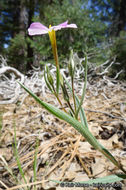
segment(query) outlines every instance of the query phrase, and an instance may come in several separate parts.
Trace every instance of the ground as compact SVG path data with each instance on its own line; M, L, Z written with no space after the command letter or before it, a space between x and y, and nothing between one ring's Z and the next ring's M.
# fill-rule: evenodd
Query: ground
M33 183L33 169L35 153L37 151L37 167L36 165L37 172L36 183L38 183L37 189L63 189L68 189L66 188L62 188L55 183L48 180L50 179L75 182L86 181L92 178L104 177L105 176L120 172L116 167L99 152L92 147L74 128L65 122L58 119L50 114L34 101L32 97L28 96L21 104L19 100L16 104L2 105L0 107L2 124L0 133L0 189L14 189L15 186L18 185L15 189L21 189L21 185L15 181L10 173L13 171L13 173L20 181L22 185L24 182L19 171L14 154L14 128L16 128L16 138L18 153L23 170L25 174L25 177L28 183ZM118 88L112 87L111 88L107 87L105 90L93 95L94 91L88 89L84 102L83 107L86 113L89 129L92 133L104 147L108 149L123 166L126 170L126 94L126 87L122 88ZM39 97L52 105L59 106L54 96L48 93L45 97ZM124 179L124 182L120 182L116 185L121 189L125 189L126 183ZM75 188L80 190L84 188ZM87 188L90 189L98 189L96 188ZM33 189L32 185L29 189ZM118 189L114 187L110 189ZM36 149L36 144L38 145Z

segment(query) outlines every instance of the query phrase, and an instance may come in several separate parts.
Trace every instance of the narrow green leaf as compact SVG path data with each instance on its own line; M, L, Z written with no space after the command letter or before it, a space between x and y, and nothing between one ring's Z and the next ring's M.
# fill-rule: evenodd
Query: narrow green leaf
M38 140L37 138L36 145L34 156L34 162L33 167L34 177L33 181L36 182L37 170L37 160L38 146ZM34 186L34 190L36 190L36 186Z
M52 93L54 93L51 86L50 85L47 79L46 73L47 69L47 65L44 72L44 78L47 86Z
M84 128L87 127L88 129L88 125L85 113L83 108L81 106L80 111L80 116L81 122ZM68 87L72 94L72 89L70 85L66 79L64 78L66 83ZM80 103L78 96L77 98L77 96L75 92L75 96L78 107Z
M38 97L34 94L27 88L22 84L19 82L18 82L25 90L26 91L41 105L47 110L54 115L59 118L65 121L74 127L78 132L82 134L85 138L94 148L98 150L106 157L116 166L120 169L125 173L126 173L126 172L116 160L109 151L104 148L91 133L88 129L89 128L83 128L83 125L78 121L69 115L57 108L43 101Z
M56 90L57 94L59 94L60 80L60 73L59 66L57 66L56 71Z
M69 59L68 66L69 73L72 79L73 77L74 79L75 68L75 64L73 56L73 50L71 50Z
M75 114L75 117L78 118L78 114L80 110L83 103L86 91L87 79L87 56L85 53L85 79L82 93L81 99L77 110Z
M22 177L25 183L27 184L27 182L22 168L21 165L18 152L17 148L16 135L16 127L14 123L14 138L15 152L15 156L19 170ZM29 189L29 188L28 187L28 189Z
M76 183L85 184L99 184L97 183L104 184L113 183L121 181L125 179L126 179L126 175L122 174L116 174L112 175L100 178L88 180L88 181L75 182L76 185ZM62 183L63 183L66 184L64 183L70 184L73 182L65 182L54 180L50 180L52 179L48 180L59 184ZM106 187L108 186L104 186L102 187Z

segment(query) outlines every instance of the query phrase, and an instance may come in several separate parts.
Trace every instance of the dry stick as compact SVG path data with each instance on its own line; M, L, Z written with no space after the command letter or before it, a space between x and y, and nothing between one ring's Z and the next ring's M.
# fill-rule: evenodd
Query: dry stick
M11 188L7 188L6 190L13 190L18 189L29 186L41 184L44 182L42 181L36 181L38 182L29 183L21 185L18 185ZM46 183L48 180L45 180Z
M57 163L53 166L52 167L48 173L44 176L43 177L46 177L50 175L52 171L53 172L60 164L61 166L63 162L64 164L64 160L63 160L65 156L69 153L69 147L68 150L65 151L65 152L58 161L59 162L55 162ZM59 149L58 148L58 150L59 150ZM45 178L43 178L43 179L44 179Z
M67 101L67 104L71 110L74 115L75 113L69 101Z
M49 143L49 145L44 148L39 154L38 152L37 159L50 147L53 146L57 143L59 142L56 142L56 140L53 142ZM31 163L32 165L33 159L27 163L27 168ZM58 140L58 139L57 138L57 140Z
M69 149L71 148L68 147L67 149L61 157L57 162L50 170L46 175L47 177L53 170L54 172L54 170L57 166L62 164L62 161L64 164L63 158L70 152ZM73 139L72 140L73 142ZM75 139L74 140L75 142ZM64 142L64 141L63 140L63 142Z
M55 90L54 86L52 86L53 88L54 94L58 101L61 106L61 109L65 110L63 111L67 113L66 109L64 108L62 103L61 100L60 100L58 95L56 91Z
M67 113L66 109L64 108L62 103L59 98L59 97L55 92L54 96L55 95L57 99L61 106L61 109L65 110L63 111Z
M51 161L50 159L49 163L45 168L44 175L43 173L42 180L43 178L43 183L42 184L44 188L45 184L46 183L44 183L46 175L47 175L47 173L52 161L56 155L59 150L57 150L53 155L51 158Z
M85 111L93 112L97 113L101 113L111 117L113 118L120 119L126 121L126 118L115 116L109 113L95 110L85 109Z
M7 189L9 188L0 180L1 185Z
M81 157L80 158L80 154L78 150L77 153L78 151L77 155L80 162L84 170L90 179L90 177L92 177L91 173L87 167L84 163Z
M108 73L108 69L115 63L116 58L115 56L112 62L111 62L107 68L105 68L105 69L102 73L98 73L96 74L100 76L105 74Z
M65 152L61 157L56 163L53 167L52 165L52 167L48 173L46 174L44 174L43 179L44 180L46 179L44 178L51 174L51 172L53 172L56 168L57 167L59 166L57 165L62 165L63 162L64 164L64 160L63 160L65 156L69 153L69 147L67 152L67 149ZM59 144L60 143L66 142L70 139L65 139L67 140L58 141L57 143ZM61 148L56 149L57 151L58 153L58 151L64 149L60 147ZM75 141L75 139L72 139L72 141ZM44 187L44 182L43 185ZM56 156L56 153L55 154ZM54 157L54 156L53 155L53 157Z
M58 139L63 135L66 133L68 132L64 132L58 136L59 138L57 138L57 137L51 141L55 141L48 144L47 145L37 156L38 159L50 146L54 146L55 143L65 142L63 141L58 141ZM28 162L26 166L25 165L24 170L31 164L32 164L34 157L34 151L33 151L29 153L25 156L20 159L21 162L27 161L28 157L31 157L32 160ZM38 149L38 153L42 148L42 147L41 145ZM14 164L10 167L14 167L18 164L14 163L12 163ZM47 173L46 177L48 175ZM74 140L75 142L75 139Z
M60 136L64 134L65 132L62 134L61 134L53 139L52 139L50 143L47 142L47 145L45 145L43 151L42 148L41 144L38 148L38 152L41 151L41 153L39 153L37 157L38 157L46 151L47 149L48 148L53 145L54 145L56 141L60 138ZM33 162L34 156L34 154L35 150L34 150L30 152L26 155L21 158L20 157L20 162L23 162L28 160L28 157L30 160L30 156L32 160L28 162L28 166L29 165ZM14 167L13 168L17 166L17 163L15 162L11 164L10 167Z
M64 164L61 168L63 168L62 174L60 175L59 180L63 177L66 170L69 166L71 162L75 156L77 151L78 145L80 141L81 137L81 135L80 135L77 141L74 146L74 149L72 153L71 158L66 162ZM73 147L73 143L71 141L71 143Z
M126 71L122 70L120 70L116 75L114 78L115 79L117 79L120 74Z
M64 158L69 152L69 146L68 148L61 157L56 163L50 170L47 174L46 176L47 176L53 171L54 171L55 168L61 164L61 162Z
M55 171L54 170L54 168L55 170L58 165L57 163L59 163L60 166L62 163L63 162L64 163L63 157L64 158L66 154L66 151L65 154L62 158L63 159L57 162L56 163L54 167L53 165L49 172L46 171L44 175L43 176L43 180L45 180L45 177L51 174L51 172ZM63 151L64 150L63 147L57 147L59 148L56 147L55 151L56 149L56 151L51 159L52 161L53 159L59 150ZM64 140L58 141L58 144L69 141L69 139ZM51 164L51 160L48 166L48 169L50 164ZM75 141L75 139L70 139L73 141ZM68 151L67 153L69 153ZM68 150L69 152L69 149ZM44 184L43 183L43 185L44 185Z

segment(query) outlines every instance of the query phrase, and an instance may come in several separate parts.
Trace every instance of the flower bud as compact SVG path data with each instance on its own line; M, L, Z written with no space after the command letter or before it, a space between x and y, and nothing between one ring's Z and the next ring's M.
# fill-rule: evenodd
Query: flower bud
M48 81L52 87L54 85L54 81L52 76L48 68L47 73L47 77Z
M73 50L71 50L69 61L68 66L69 72L71 77L73 78L74 77L75 65L74 59L73 56Z
M64 100L68 102L69 100L69 96L64 82L63 76L60 74L60 82L63 94Z
M60 82L63 87L64 82L63 79L63 77L60 73Z
M52 93L53 93L53 82L54 84L53 77L51 76L51 72L50 74L49 69L47 65L45 68L44 75L44 77L46 84Z

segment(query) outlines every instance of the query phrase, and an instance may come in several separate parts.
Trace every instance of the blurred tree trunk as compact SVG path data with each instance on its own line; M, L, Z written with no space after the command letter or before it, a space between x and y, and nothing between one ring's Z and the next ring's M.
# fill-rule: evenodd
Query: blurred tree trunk
M26 29L26 28L28 24L28 17L27 8L25 2L25 0L21 0L20 3L20 11L19 24L20 34L24 35L25 37Z
M33 15L34 17L35 6L36 4L36 0L29 0L28 3L28 27L29 27L32 21ZM31 48L29 42L27 45L27 61L26 70L28 71L32 69L33 61L33 49ZM30 35L29 38L32 38Z
M21 0L20 3L20 28L19 26L20 30L20 34L24 36L25 38L27 31L27 30L30 25L32 21L32 19L34 15L35 8L36 2L36 0ZM25 66L25 71L27 72L32 69L33 61L33 50L30 46L29 42L27 42L27 54L26 56L25 48L20 50L20 55L22 54L23 57L26 57L26 60L24 64ZM30 35L29 38L32 38Z
M120 0L120 5L119 14L119 18L118 27L117 36L119 36L120 31L124 30L126 26L126 1L124 0Z
M19 21L19 33L23 38L24 40L25 38L26 30L28 23L28 15L27 11L26 2L25 0L20 0L20 6ZM23 73L26 69L26 63L27 65L26 60L26 51L25 44L23 47L19 49L19 53L18 51L20 57L24 58L23 60L23 64L22 61L21 59L21 63L19 65L19 70L23 71Z
M20 20L19 22L20 18L20 0L17 0L16 2L15 0L15 5L13 5L14 2L12 1L13 2L10 1L9 7L10 5L11 12L13 12L12 16L13 18L14 31L13 29L11 32L11 37L14 38L19 32L19 24Z

